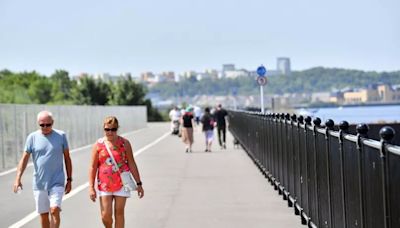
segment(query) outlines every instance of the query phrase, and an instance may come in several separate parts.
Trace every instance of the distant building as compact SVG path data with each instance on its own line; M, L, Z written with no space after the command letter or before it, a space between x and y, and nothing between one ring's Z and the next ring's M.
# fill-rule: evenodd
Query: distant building
M141 73L140 77L142 81L147 82L151 80L154 80L155 76L152 72L148 71L149 72L145 72Z
M211 78L211 76L207 73L199 73L196 75L196 79L199 81L204 79Z
M311 94L311 102L314 103L318 103L320 102L327 103L331 102L331 98L332 94L329 92L316 92Z
M175 80L175 73L172 71L168 71L166 72L162 72L161 75L164 79L165 77L165 81L172 82L176 81Z
M378 102L382 101L382 100L378 92L378 86L376 85L371 85L366 88L358 89L353 91L347 92L344 93L344 102L348 104L366 103L371 102Z
M225 71L224 73L226 78L231 78L244 77L248 77L250 75L248 71L243 69L239 70L229 71Z
M378 91L378 95L381 101L390 103L391 102L396 102L400 101L400 88L393 87L389 85L381 84L383 85L378 85L377 89Z
M197 75L198 74L194 71L186 71L185 72L184 71L182 75L185 79L186 78L196 77Z
M219 76L219 72L217 70L213 69L206 69L205 72L206 74L211 75L209 76L213 79L217 79Z
M291 73L290 58L284 57L281 57L277 58L277 71L281 73L279 74L286 75L290 75Z
M222 77L226 77L226 72L233 71L235 71L235 65L233 64L223 64L222 66L222 70L221 75Z
M234 71L235 69L235 65L233 64L223 64L222 69L223 72L228 71Z
M121 79L129 79L127 78L132 76L131 75L130 73L124 73L118 76L112 75L108 73L99 73L92 76L92 78L96 80L100 80L104 82L112 82L114 83Z

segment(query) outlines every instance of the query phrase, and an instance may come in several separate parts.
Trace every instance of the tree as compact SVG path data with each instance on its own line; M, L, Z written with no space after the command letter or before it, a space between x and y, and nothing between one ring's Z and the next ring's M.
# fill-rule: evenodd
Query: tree
M48 78L42 77L41 77L31 83L28 89L28 94L31 99L34 103L41 104L45 104L51 100L51 83Z
M140 84L136 83L132 80L131 76L128 76L126 79L122 79L118 80L116 84L114 84L111 88L111 92L108 98L109 98L108 104L113 105L140 105L144 104L144 98L146 94L145 88Z
M79 80L76 86L72 88L71 93L71 97L74 104L83 105L105 105L108 101L107 95L110 94L110 89L109 85L105 83L100 80L96 81L92 78L85 76Z
M64 70L56 70L50 77L52 84L52 88L51 92L52 102L60 104L61 103L68 103L68 102L71 98L71 90L74 84L73 83L70 79L69 76L68 72Z

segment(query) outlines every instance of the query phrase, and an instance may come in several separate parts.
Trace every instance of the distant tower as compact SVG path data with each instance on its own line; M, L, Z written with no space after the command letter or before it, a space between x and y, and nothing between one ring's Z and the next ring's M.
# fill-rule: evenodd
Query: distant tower
M278 58L277 59L277 71L283 75L290 75L291 71L290 62L290 58L282 57Z

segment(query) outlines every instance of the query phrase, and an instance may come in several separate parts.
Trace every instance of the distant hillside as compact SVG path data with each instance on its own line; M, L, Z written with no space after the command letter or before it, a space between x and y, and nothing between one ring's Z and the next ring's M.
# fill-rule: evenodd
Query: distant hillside
M274 94L309 92L318 92L329 91L346 88L355 88L366 87L369 85L379 83L396 84L400 84L400 71L390 72L368 72L356 70L351 70L335 68L329 68L317 67L302 71L295 71L289 76L276 76L268 77L268 83L264 88L265 93ZM207 94L210 95L224 95L231 94L235 91L239 94L259 94L259 88L254 78L248 77L242 77L234 79L217 79L219 80L206 79L198 81L193 77L177 83L160 83L149 89L149 93L158 93L161 97L182 96L190 96Z

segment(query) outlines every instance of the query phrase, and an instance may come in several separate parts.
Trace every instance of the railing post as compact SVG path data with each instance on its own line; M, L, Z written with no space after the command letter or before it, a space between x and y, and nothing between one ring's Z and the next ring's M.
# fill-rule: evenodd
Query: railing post
M388 126L384 126L379 132L381 139L381 146L380 151L382 162L382 172L384 176L382 185L384 189L383 188L384 200L385 198L384 204L385 202L384 208L385 212L384 213L386 220L385 218L384 228L388 228L389 226L391 217L390 208L389 203L390 205L389 196L389 175L388 164L386 153L385 145L390 143L392 140L394 136L395 132L393 128Z
M302 211L302 203L301 186L302 182L301 173L301 161L299 148L298 147L295 151L297 160L297 168L296 172L298 173L298 184L296 187L298 187L296 196L297 196L295 207L295 213L296 215L300 215ZM299 134L301 126L303 123L304 119L302 115L301 115L297 117L297 127L296 134L298 145L295 146L299 146L300 144L300 134Z
M362 149L362 138L367 138L367 134L369 129L368 125L364 124L359 124L356 126L357 136L357 149L359 153L359 171L360 175L359 180L359 187L360 185L359 191L361 196L360 205L361 203L360 208L362 208L361 212L361 216L360 227L364 227L365 221L365 210L363 204L364 206L364 192L362 186L364 186L363 176L364 156Z
M346 197L345 186L346 180L345 182L344 167L345 167L344 162L344 158L343 137L344 133L348 133L349 125L350 124L346 121L343 121L339 123L339 146L341 165L341 172L340 172L342 183L342 193L343 191L342 198L342 203L343 207L342 209L343 215L342 213L343 219L343 223L346 224Z
M329 216L329 222L328 227L332 227L332 201L331 190L332 192L331 184L330 175L331 177L330 170L330 151L329 140L330 142L329 135L329 131L333 130L334 125L334 121L332 119L328 119L325 123L325 127L326 127L325 131L326 149L327 164L328 164L326 168L327 168L327 174L328 181L327 179L328 189L328 194L329 202L328 200Z

